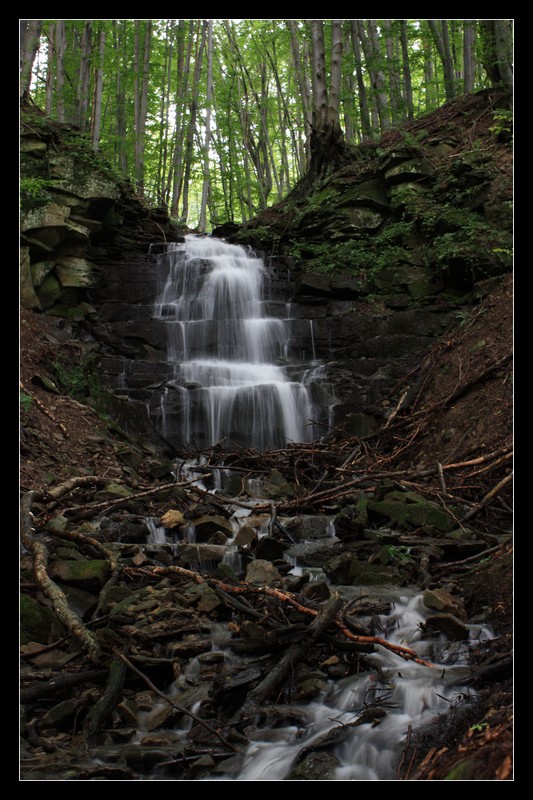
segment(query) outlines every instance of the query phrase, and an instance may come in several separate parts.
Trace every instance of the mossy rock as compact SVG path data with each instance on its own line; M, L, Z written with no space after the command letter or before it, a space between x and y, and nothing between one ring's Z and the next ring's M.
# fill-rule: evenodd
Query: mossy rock
M49 308L54 305L55 301L59 299L62 291L61 286L55 274L49 273L44 278L38 287L36 292L42 308L45 309Z
M20 643L25 644L32 642L47 644L50 636L53 632L62 631L62 626L54 613L33 598L25 594L21 594L20 599Z
M49 572L51 578L89 591L98 591L105 585L111 574L111 567L107 560L98 559L81 561L63 560L54 562L50 565Z
M386 494L382 500L370 500L368 504L369 513L375 517L388 519L396 526L403 530L425 526L447 533L454 529L455 525L453 517L438 505L413 492L390 491Z
M471 759L464 759L456 764L449 773L445 776L444 780L476 780L476 764Z

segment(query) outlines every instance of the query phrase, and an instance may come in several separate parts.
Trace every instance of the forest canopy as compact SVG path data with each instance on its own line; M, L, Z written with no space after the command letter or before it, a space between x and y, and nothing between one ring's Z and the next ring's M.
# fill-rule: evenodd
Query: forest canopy
M377 140L384 131L431 111L458 95L501 84L512 97L512 20L78 20L20 20L21 101L36 106L52 119L78 127L81 135L105 158L118 176L131 180L138 194L154 204L166 206L175 220L204 231L225 221L243 222L287 195L309 168L312 152L312 134L328 129L347 147Z

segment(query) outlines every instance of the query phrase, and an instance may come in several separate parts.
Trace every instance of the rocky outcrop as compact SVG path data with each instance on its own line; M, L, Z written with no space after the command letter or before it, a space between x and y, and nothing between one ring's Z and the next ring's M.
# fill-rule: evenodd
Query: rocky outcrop
M151 209L137 198L128 182L115 175L109 165L91 149L88 141L72 126L51 121L35 111L23 111L21 122L21 302L24 307L50 311L61 316L73 316L73 311L86 297L86 290L99 285L102 279L102 266L110 259L131 258L132 253L147 253L150 242L178 240L181 232L171 223L166 209Z

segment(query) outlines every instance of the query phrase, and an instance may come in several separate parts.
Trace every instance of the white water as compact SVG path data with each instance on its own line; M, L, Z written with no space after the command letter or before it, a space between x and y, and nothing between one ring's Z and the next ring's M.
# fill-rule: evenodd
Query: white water
M376 666L375 671L343 679L331 684L320 699L298 707L306 716L305 726L288 726L284 728L262 729L251 735L252 741L248 748L242 769L236 776L223 776L209 780L283 780L287 778L301 750L313 744L333 728L355 722L365 707L371 704L382 705L388 714L376 724L367 723L351 728L347 739L332 750L339 763L332 780L397 780L397 768L410 726L416 731L448 709L452 701L471 695L471 690L459 684L468 674L468 643L448 643L431 638L423 642L421 624L429 612L423 607L422 596L404 589L392 592L387 599L384 590L362 589L358 593L394 601L394 609L390 615L380 617L384 631L383 636L391 642L411 647L422 657L436 665L429 667L406 661L389 651L380 648L366 658ZM490 631L471 625L470 638L490 637Z
M290 336L290 320L265 316L265 291L268 275L262 260L249 253L245 248L212 238L187 236L185 242L161 257L161 291L156 303L155 316L166 324L168 336L168 361L172 365L173 375L161 395L160 406L152 411L159 429L167 441L183 447L193 441L198 447L224 442L225 446L239 444L261 450L285 446L288 441L302 442L314 439L319 431L314 422L323 420L324 412L313 399L314 369L321 370L316 358L312 324L310 329L313 354L313 365L287 365L287 358ZM323 384L323 370L316 377Z

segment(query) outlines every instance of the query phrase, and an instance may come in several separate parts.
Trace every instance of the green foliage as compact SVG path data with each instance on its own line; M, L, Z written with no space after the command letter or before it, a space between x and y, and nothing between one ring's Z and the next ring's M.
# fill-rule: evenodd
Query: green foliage
M63 391L76 399L81 400L91 397L96 400L99 397L101 390L99 382L92 365L91 358L80 363L68 363L63 360L56 361L53 366L54 374Z
M494 124L489 129L490 132L494 134L497 138L504 134L505 136L509 136L509 141L512 134L513 122L513 115L512 111L505 109L496 109L493 114Z
M53 185L53 181L37 177L22 177L20 180L20 197L21 207L25 209L32 208L45 204L49 198L48 188Z
M380 560L384 565L391 564L399 564L404 565L415 561L414 557L410 554L410 548L403 545L383 544L380 550Z
M27 412L30 408L32 403L32 399L29 395L22 391L20 391L20 404L23 410Z

